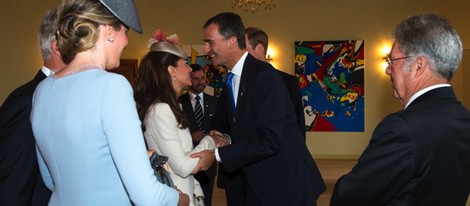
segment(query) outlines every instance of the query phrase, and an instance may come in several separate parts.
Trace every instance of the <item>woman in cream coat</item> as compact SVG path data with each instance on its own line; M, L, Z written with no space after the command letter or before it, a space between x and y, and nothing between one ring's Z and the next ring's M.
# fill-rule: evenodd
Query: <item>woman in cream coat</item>
M177 98L183 88L191 85L190 73L192 69L188 65L186 61L187 55L177 46L167 41L161 41L152 44L149 52L142 60L140 65L135 96L140 117L143 123L144 135L149 150L154 150L158 153L168 157L169 171L176 187L184 193L188 194L191 198L190 205L194 202L193 195L197 197L203 197L203 193L198 182L194 179L193 174L200 172L195 170L199 158L192 158L188 155L192 153L208 149L212 150L216 147L216 143L212 137L208 136L204 137L198 145L194 148L189 128L189 124L179 103Z

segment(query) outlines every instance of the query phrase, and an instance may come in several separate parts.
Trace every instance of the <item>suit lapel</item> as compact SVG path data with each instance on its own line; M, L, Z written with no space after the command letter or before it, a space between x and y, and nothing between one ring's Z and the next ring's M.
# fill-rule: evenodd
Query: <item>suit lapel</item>
M247 92L249 92L249 87L251 80L252 82L252 77L255 71L255 68L251 68L253 67L253 63L254 57L253 57L249 54L248 54L243 65L242 75L241 75L239 88L237 100L236 117L237 117L244 112L243 109L243 105L246 105L246 100Z
M205 93L203 93L204 99L203 97L204 103L203 101L204 107L204 116L206 117L208 114L209 113L205 111L208 111L210 106L211 106L211 101L210 103L209 98L207 94Z
M39 70L34 78L35 81L40 82L43 80L47 77L41 70Z
M211 114L212 109L213 105L213 102L211 100L209 95L205 93L203 93L204 99L204 113L205 121Z

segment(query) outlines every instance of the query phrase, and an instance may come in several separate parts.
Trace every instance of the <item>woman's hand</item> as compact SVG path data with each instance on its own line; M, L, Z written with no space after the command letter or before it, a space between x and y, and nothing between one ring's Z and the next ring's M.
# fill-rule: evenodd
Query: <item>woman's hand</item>
M150 159L151 155L156 151L153 150L149 150L148 149L147 154Z
M209 134L213 139L216 145L216 147L220 147L228 145L231 143L230 137L221 133L220 132L215 130L211 130Z

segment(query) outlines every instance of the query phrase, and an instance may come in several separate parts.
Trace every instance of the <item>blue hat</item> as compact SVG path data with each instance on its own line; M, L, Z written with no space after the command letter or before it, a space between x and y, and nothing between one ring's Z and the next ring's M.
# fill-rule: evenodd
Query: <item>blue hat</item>
M131 28L137 32L141 34L143 33L142 27L141 26L139 17L133 0L98 0L112 13L113 13L116 18L117 18L127 26Z

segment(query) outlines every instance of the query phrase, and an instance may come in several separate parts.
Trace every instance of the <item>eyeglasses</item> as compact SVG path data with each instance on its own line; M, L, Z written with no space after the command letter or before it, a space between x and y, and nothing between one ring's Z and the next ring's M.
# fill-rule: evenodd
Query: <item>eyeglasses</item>
M415 56L407 56L403 57L395 58L392 59L388 54L385 58L385 62L386 61L388 65L393 65L393 62L398 60L410 58Z

